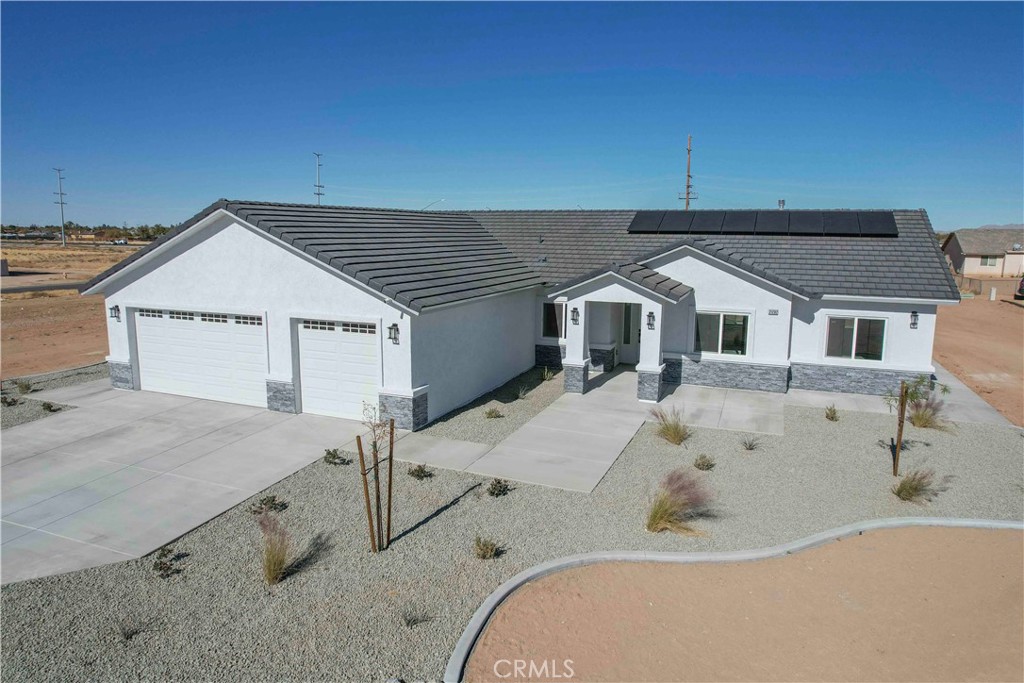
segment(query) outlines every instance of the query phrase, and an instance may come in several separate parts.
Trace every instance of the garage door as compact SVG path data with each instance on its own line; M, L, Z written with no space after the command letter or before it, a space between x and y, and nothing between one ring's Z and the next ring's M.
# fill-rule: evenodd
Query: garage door
M237 315L224 313L149 309L140 309L135 313L141 389L249 405L266 407L267 346L263 317L259 315Z
M354 419L362 419L364 401L376 406L378 399L378 364L377 359L378 341L376 325L371 323L317 320L301 320L298 329L300 364L300 389L303 412Z

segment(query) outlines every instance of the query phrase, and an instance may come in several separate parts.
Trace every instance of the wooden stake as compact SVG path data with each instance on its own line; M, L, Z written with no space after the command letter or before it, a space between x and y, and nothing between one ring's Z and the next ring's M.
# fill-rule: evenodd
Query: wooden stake
M389 424L389 445L388 468L387 507L386 534L386 543L385 548L389 548L391 539L392 490L393 474L394 442L394 433L395 425L393 417Z
M370 503L364 452L360 436L356 436L356 440L360 462L360 470L362 478L364 496L368 525L372 553L377 553L377 547L371 510Z
M898 415L898 427L893 464L893 476L898 476L899 468L899 462L902 446L902 440L905 418L908 388L905 381L901 381L900 395Z
M379 449L378 436L375 430L373 434L373 464L375 491L376 526L377 540L377 546L383 550L383 536L381 522L381 494L379 476Z

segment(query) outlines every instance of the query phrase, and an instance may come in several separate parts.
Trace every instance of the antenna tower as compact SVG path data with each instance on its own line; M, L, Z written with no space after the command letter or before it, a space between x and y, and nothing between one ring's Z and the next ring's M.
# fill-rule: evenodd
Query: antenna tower
M316 160L316 180L314 186L314 194L317 199L317 206L321 205L321 199L325 193L323 192L324 186L320 180L320 170L322 167L321 158L324 154L320 153L314 153Z
M54 193L59 199L53 203L60 205L60 213L61 221L60 225L61 235L61 241L62 247L66 246L64 207L66 203L64 199L66 195L62 189L62 183L65 178L61 175L65 169L61 168L52 168L57 172L58 186L58 191Z

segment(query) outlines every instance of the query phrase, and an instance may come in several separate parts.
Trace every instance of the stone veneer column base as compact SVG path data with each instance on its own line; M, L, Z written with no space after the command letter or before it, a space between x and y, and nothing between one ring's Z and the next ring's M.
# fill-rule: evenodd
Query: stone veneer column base
M610 349L591 348L590 352L592 367L601 369L606 372L611 372L614 368L615 351L614 347Z
M911 381L922 375L931 378L931 371L916 372L798 363L792 363L791 368L790 388L835 392L875 395L884 395L890 390L898 393L901 380Z
M664 365L656 371L650 370L637 370L637 396L639 400L656 402L661 399L663 387L663 380L665 367Z
M789 368L784 366L765 365L741 362L697 360L684 356L680 358L665 359L664 382L670 384L689 384L718 387L783 393L787 391Z
M394 418L396 428L405 429L415 431L425 426L428 422L428 392L424 391L414 396L405 396L379 393L379 410L382 417Z
M134 375L131 363L112 361L108 361L108 366L111 386L118 389L135 390Z
M565 347L560 345L553 345L535 344L535 365L538 367L546 367L552 369L562 369L562 361L565 356Z
M589 378L590 360L588 359L581 365L563 364L564 384L564 389L566 393L577 393L582 394L586 392Z
M289 413L298 413L296 397L295 386L293 382L266 380L267 402L268 410Z

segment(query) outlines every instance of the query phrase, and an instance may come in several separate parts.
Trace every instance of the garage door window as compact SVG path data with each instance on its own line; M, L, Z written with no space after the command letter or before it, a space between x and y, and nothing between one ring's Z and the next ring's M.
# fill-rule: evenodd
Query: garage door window
M341 323L343 332L366 334L375 334L376 328L375 324L359 323L354 323L345 322Z
M144 317L163 318L163 312L159 310L151 309L139 309L138 314L139 316Z
M201 313L201 322L223 323L227 324L228 320L228 316L226 314L212 313Z
M169 311L168 316L170 319L179 320L194 320L194 313L190 312L178 311Z
M263 323L262 316L235 315L235 323L241 325L262 326Z
M335 331L335 323L331 321L308 320L303 320L303 328L312 330Z

